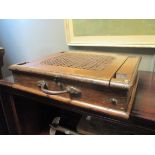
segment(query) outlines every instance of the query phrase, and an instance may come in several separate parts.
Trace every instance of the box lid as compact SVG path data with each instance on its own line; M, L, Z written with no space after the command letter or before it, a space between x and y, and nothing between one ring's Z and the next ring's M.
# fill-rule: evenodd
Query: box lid
M69 51L65 52L61 52L54 54L42 59L28 63L26 63L16 64L9 67L10 70L16 71L20 71L46 75L77 80L99 84L106 86L125 88L126 89L130 88L133 84L137 71L139 63L141 58L136 56L133 57L125 55L113 54L97 52L72 51Z

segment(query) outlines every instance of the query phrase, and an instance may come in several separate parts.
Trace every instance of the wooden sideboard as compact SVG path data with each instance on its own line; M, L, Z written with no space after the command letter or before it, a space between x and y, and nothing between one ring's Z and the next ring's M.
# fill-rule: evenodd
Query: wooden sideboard
M140 77L136 94L135 100L132 109L130 117L128 120L122 119L115 117L110 116L87 109L82 108L65 103L59 102L51 98L51 96L45 94L38 90L34 90L34 89L16 84L11 77L0 81L0 93L1 103L2 103L8 130L10 134L48 134L49 129L49 125L54 117L59 115L67 117L67 125L73 127L80 120L83 115L89 115L94 116L102 120L105 125L106 130L104 134L155 134L155 94L154 96L155 88L155 73L140 71Z

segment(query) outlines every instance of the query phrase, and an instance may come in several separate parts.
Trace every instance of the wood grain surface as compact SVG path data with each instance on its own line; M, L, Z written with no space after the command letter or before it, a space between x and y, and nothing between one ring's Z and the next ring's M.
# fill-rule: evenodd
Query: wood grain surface
M136 56L131 58L126 55L112 54L106 53L94 52L70 51L66 51L68 52L63 52L57 53L43 59L35 61L28 63L24 63L12 65L8 68L12 71L20 71L30 73L34 73L42 75L53 76L68 79L72 79L80 81L84 81L90 83L98 83L102 85L109 86L114 86L110 84L111 79L115 79L115 83L116 83L115 87L117 87L117 82L119 84L121 80L122 85L118 85L118 87L121 86L124 88L128 88L134 83L130 83L136 79L132 76L135 71L137 74L137 68L140 62L141 58ZM46 62L50 62L50 63L55 61L55 59L62 62L57 65L56 63L54 64L50 64ZM121 79L117 77L117 70L119 75L123 74L125 78ZM100 70L96 69L91 69L95 66L98 66L95 68L100 68L102 65L103 69ZM124 64L124 62L126 67L124 67L120 69ZM70 66L65 65L68 63ZM81 61L84 60L83 64ZM105 60L101 62L100 63L101 60ZM133 65L130 67L131 63ZM91 64L92 66L88 68ZM61 65L60 64L65 64L63 65L65 66ZM83 68L86 67L87 69ZM72 64L70 63L73 62Z
M131 57L127 55L112 54L97 52L70 51L69 51L64 52L60 52L49 56L45 58L27 63L22 63L10 66L10 69L13 73L16 85L28 87L39 91L38 84L39 81L45 81L49 88L46 88L46 92L53 91L61 91L60 84L65 88L69 87L69 86L79 90L81 94L76 97L67 92L66 94L61 94L56 96L52 95L49 97L53 98L54 97L61 101L68 101L69 104L89 109L107 114L124 118L128 119L130 114L137 85L138 80L137 72L141 57L135 56Z

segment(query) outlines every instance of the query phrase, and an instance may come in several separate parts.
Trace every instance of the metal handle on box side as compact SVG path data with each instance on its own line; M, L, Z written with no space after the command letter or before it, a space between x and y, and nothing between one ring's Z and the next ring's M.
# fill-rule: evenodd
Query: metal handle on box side
M47 94L54 95L63 94L64 93L68 93L76 95L80 93L82 92L78 89L72 86L67 86L65 89L57 91L56 89L56 91L48 90L47 83L44 81L38 81L38 85L41 89L41 91Z

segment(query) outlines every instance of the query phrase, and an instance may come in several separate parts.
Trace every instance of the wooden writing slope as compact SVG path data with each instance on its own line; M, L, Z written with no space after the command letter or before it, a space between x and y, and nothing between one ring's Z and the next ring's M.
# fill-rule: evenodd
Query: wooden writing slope
M138 66L141 58L139 57L105 53L93 52L70 51L68 52L61 52L50 56L46 58L28 63L24 63L12 65L9 69L13 72L14 79L17 84L31 88L37 91L40 91L51 96L52 98L65 103L84 108L93 110L97 112L119 117L127 119L130 115L131 109L135 94L138 81Z

